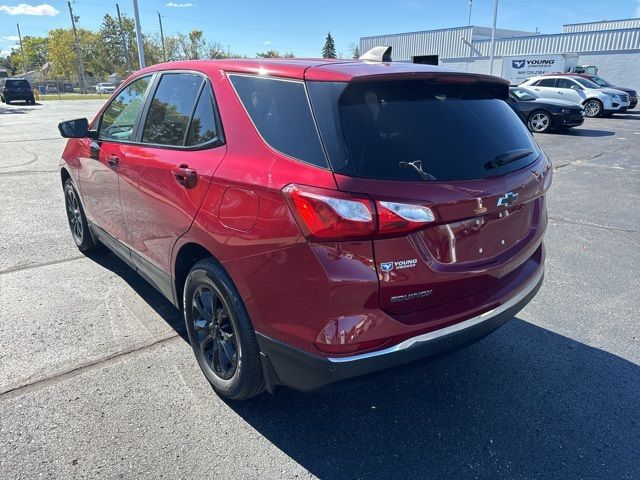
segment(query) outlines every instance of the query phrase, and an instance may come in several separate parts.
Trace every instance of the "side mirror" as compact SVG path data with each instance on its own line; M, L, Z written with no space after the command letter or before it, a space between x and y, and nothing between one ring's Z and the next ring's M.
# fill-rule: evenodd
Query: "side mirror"
M67 138L83 138L87 137L96 139L97 135L94 130L89 130L88 120L85 118L80 118L59 123L58 126L59 131L62 137Z

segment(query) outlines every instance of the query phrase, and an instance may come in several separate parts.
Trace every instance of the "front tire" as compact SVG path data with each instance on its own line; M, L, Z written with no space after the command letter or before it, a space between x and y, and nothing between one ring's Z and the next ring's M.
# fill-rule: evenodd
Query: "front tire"
M542 133L547 132L551 129L551 125L552 121L551 116L547 111L539 110L534 112L530 115L528 120L527 125L530 131L537 133Z
M183 297L183 305L186 327L193 350L200 367L218 395L229 400L245 400L262 392L264 387L259 348L253 327L243 302L235 286L226 272L213 258L207 258L196 263L189 273L185 282Z
M93 238L89 228L88 223L83 208L76 190L71 179L69 177L64 184L65 204L68 222L72 235L74 241L80 251L86 253L97 249L99 245Z
M603 106L602 102L596 99L588 99L584 104L585 116L592 118L601 115L603 110Z

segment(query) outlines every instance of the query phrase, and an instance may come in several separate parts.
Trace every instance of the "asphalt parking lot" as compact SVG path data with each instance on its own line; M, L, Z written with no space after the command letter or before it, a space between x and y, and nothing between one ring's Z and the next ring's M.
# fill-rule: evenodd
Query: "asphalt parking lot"
M60 120L94 115L102 101L61 101L32 106L0 105L0 478L193 478L503 478L507 479L585 478L640 479L640 274L640 111L603 119L586 119L584 125L569 132L535 136L555 164L554 183L549 195L546 282L532 303L504 327L477 344L433 363L381 375L376 381L337 391L306 395L284 389L240 405L221 402L201 374L186 340L180 313L112 254L103 253L87 258L78 252L68 231L57 165L64 144L55 127Z

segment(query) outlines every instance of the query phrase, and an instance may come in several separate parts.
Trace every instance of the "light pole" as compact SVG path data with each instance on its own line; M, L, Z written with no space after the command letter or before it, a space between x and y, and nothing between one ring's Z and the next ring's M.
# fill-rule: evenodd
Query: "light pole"
M137 0L133 0L134 18L135 22L136 36L138 51L139 64L141 69L146 66L144 53L143 42L141 31L139 16Z
M498 5L498 0L494 0L494 4L493 23L491 35L490 56L490 75L494 74L493 73L493 67L495 51L495 39L496 25Z

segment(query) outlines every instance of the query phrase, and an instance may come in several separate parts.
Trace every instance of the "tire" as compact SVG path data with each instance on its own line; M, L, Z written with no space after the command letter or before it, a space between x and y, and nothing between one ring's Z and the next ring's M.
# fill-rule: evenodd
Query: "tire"
M76 190L71 179L67 179L64 184L65 206L69 227L71 231L73 239L78 248L81 252L86 253L93 251L99 248L100 244L94 240L90 231L83 208Z
M248 399L263 392L264 386L259 348L254 329L242 300L233 282L221 266L212 258L206 258L196 263L187 276L183 294L183 307L186 327L193 350L200 367L218 395L226 399L240 401Z
M596 117L601 115L603 110L603 105L601 101L596 99L587 99L583 104L585 112L585 116L591 118Z
M9 99L6 99L5 102L8 106L11 102Z
M537 110L532 113L529 117L527 122L527 126L530 131L537 133L543 133L548 132L551 128L552 122L552 118L548 111L541 110Z

